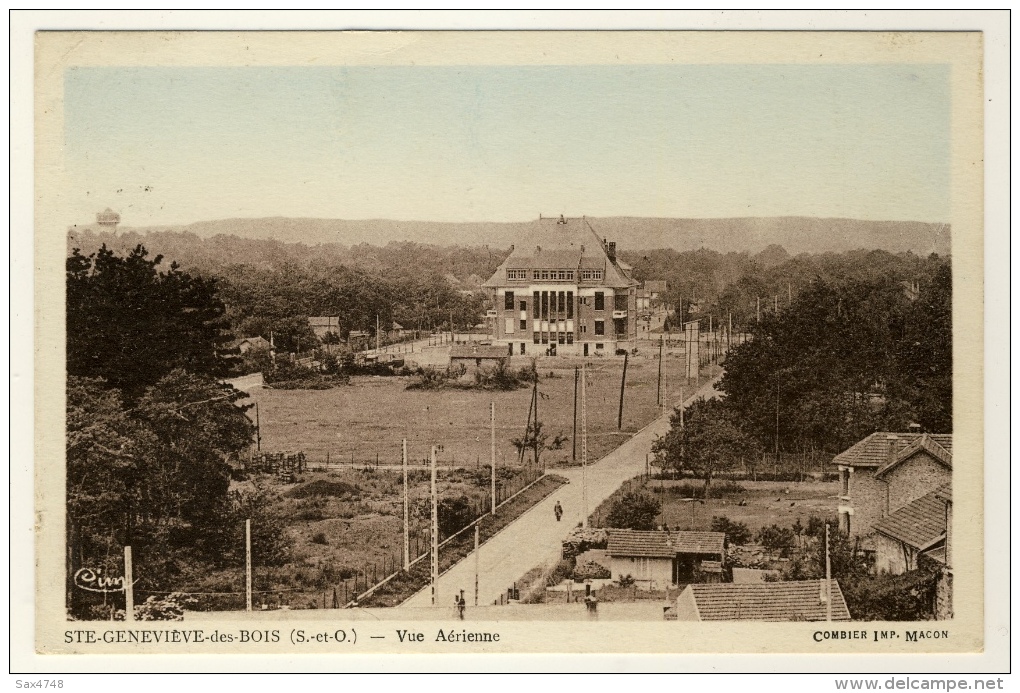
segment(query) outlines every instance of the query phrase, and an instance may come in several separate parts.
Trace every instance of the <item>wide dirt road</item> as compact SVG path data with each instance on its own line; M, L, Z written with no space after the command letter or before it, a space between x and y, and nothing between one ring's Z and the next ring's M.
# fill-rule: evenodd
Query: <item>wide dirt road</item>
M479 605L491 604L526 572L535 566L558 560L562 540L571 528L581 522L585 514L582 469L574 469L554 471L570 481L481 546L478 553L479 573ZM589 465L584 473L587 483L587 512L591 512L625 481L644 471L646 457L656 436L665 435L669 428L669 409L667 413L654 421L596 464ZM475 554L471 553L439 578L437 585L436 606L449 608L461 589L469 606L474 603ZM401 606L422 607L431 606L431 588L427 587L405 601ZM716 395L712 379L683 402L685 407L699 397L711 398ZM562 520L557 522L552 509L558 500L565 511Z

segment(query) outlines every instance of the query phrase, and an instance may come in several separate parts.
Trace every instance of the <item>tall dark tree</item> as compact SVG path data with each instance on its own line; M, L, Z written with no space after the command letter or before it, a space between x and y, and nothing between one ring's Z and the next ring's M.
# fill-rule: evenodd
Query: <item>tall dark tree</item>
M121 389L127 398L133 398L177 367L199 374L222 375L230 364L222 352L229 337L224 305L217 295L216 280L196 277L184 272L174 263L165 271L161 271L162 256L149 258L146 249L140 245L122 258L104 246L94 254L86 256L75 250L66 261L67 371L72 376L103 379L112 387Z

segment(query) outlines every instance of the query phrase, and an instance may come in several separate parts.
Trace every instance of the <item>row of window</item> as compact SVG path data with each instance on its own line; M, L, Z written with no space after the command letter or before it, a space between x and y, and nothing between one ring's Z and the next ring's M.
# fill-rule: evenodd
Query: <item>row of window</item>
M567 269L537 269L531 270L532 280L557 281L573 281L575 277L575 271ZM580 277L582 281L595 281L602 280L604 275L603 270L597 269L585 269L580 271ZM510 281L524 281L528 279L528 269L507 269L507 279Z
M547 292L541 292L535 291L533 295L533 318L547 318L550 311L562 314L565 313L568 320L573 317L574 308L573 291ZM512 311L515 307L515 293L507 290L504 294L504 310ZM595 292L594 299L594 310L599 311L605 310L605 292ZM626 309L627 295L616 296L617 309ZM519 309L522 313L526 313L527 309L526 301L521 300L519 304ZM587 305L588 301L587 297L581 297L581 303ZM622 299L623 308L619 308Z

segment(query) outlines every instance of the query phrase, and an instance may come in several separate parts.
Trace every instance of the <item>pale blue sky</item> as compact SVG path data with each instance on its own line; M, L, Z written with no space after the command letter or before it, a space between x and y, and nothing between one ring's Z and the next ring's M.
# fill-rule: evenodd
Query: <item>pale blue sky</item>
M943 65L786 66L782 65L660 65L648 66L487 67L77 68L66 71L65 121L68 223L87 223L106 205L121 211L124 225L184 223L206 219L271 216L414 219L450 221L522 221L546 215L709 217L798 215L949 222L949 70Z

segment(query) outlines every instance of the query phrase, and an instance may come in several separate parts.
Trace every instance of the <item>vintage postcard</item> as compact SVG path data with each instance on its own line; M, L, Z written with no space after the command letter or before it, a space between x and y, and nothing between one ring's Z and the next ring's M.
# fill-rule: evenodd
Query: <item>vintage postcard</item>
M35 649L46 654L446 654L977 653L984 649L983 48L981 32L39 32L35 35Z

